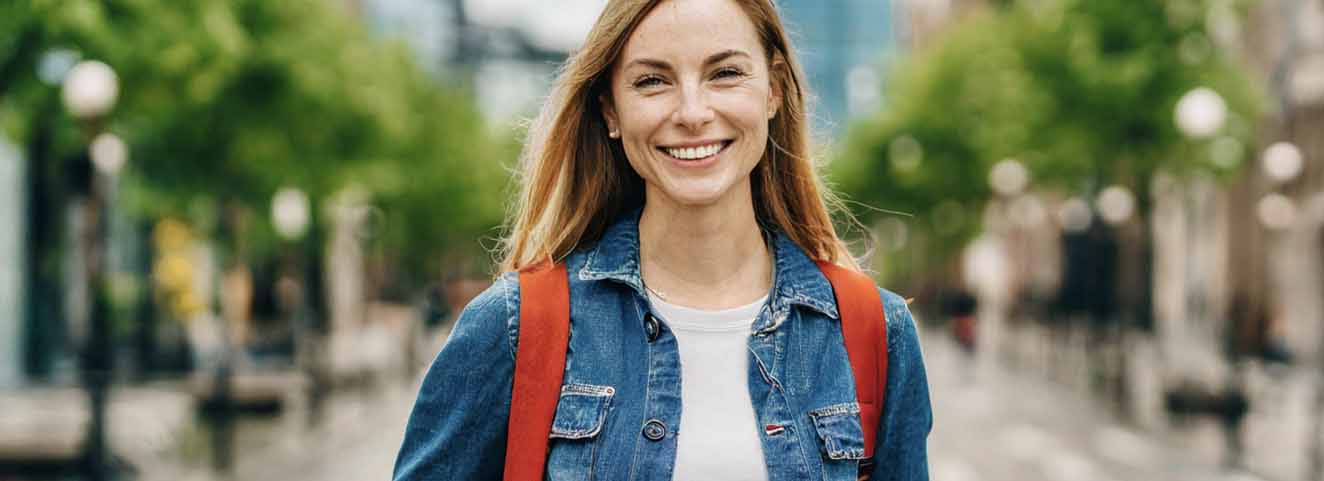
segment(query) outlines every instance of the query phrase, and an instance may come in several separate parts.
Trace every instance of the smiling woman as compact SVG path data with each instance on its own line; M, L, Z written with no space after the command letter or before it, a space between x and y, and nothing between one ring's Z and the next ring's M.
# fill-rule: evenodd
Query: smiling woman
M521 341L544 345L552 341L523 336L520 312L561 302L527 280L561 277L568 284L569 338L554 416L541 436L549 448L532 480L650 479L782 480L927 479L925 440L932 424L927 383L913 319L899 296L876 287L861 273L836 233L808 147L803 77L775 8L768 0L611 0L580 50L568 61L531 133L522 158L522 195L514 209L499 279L464 310L424 381L396 465L396 480L501 478L507 458L537 455L506 450L519 426L509 425ZM882 388L886 401L880 411L864 378L857 387L858 351L847 352L844 332L861 317L876 319L873 344L885 346ZM835 290L844 277L865 290Z

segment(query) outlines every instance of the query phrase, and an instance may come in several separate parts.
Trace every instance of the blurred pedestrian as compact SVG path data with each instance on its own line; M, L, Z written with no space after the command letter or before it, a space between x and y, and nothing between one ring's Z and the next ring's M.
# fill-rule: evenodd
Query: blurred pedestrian
M946 302L946 309L951 321L951 332L952 338L963 354L963 378L967 381L973 381L975 373L975 358L977 347L977 300L966 288L956 288L949 293Z
M925 441L933 423L928 388L914 322L903 299L864 280L867 294L878 290L886 323L885 402L875 424L865 425L841 325L859 299L836 299L827 274L859 276L858 267L835 232L809 149L804 78L774 5L768 0L609 0L582 47L566 64L525 145L521 196L506 240L502 276L464 309L422 384L395 467L395 480L501 480L507 458L534 457L550 479L804 480L928 480ZM524 299L520 273L545 272L550 260L568 276L570 331L563 380L545 451L508 452L508 427L517 356L524 354L520 333L521 302L557 303L557 299ZM865 452L875 438L876 452Z

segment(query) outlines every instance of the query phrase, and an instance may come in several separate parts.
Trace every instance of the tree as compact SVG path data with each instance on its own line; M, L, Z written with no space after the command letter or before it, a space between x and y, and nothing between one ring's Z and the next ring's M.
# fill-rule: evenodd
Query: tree
M893 74L883 111L854 125L831 169L832 178L850 198L874 206L915 213L913 228L932 235L930 252L939 259L949 257L979 229L979 210L992 194L987 181L990 168L1000 160L1015 158L1027 166L1037 188L1089 196L1108 185L1123 184L1135 191L1141 217L1148 215L1149 182L1160 170L1179 176L1203 171L1227 179L1239 173L1258 113L1259 95L1207 28L1207 19L1236 18L1236 4L1203 0L1180 1L1103 2L1084 0L1014 1L973 15L953 27L947 36L929 49L915 53ZM1187 139L1174 126L1174 106L1183 95L1202 85L1220 93L1229 109L1229 122L1213 139ZM860 210L863 219L878 219L875 212Z
M403 45L374 39L333 3L321 1L205 0L178 2L155 0L25 0L1 6L0 53L0 99L5 100L0 116L19 139L38 128L57 131L57 152L75 152L85 144L70 122L38 115L57 89L37 80L38 63L45 53L60 47L110 64L122 79L121 99L108 127L126 139L132 151L126 198L135 212L148 217L195 215L199 205L243 210L264 221L273 192L284 185L304 189L313 200L325 199L350 184L367 190L389 219L383 241L412 259L464 246L499 223L505 181L503 156L514 155L486 126L460 86L424 75ZM268 222L254 222L240 235L261 256L274 242Z

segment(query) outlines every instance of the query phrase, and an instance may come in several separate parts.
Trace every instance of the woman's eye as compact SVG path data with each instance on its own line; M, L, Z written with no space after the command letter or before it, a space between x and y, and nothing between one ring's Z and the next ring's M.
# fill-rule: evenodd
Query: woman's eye
M659 86L663 84L663 80L659 77L655 76L646 76L637 80L633 83L633 87L637 89L649 88Z
M733 67L727 67L721 69L714 73L713 77L716 79L727 79L743 77L745 72Z

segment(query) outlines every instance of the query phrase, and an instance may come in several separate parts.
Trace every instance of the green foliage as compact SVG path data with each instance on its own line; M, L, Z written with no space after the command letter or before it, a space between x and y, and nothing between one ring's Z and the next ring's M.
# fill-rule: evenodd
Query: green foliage
M86 141L75 124L59 112L55 124L40 124L39 109L50 109L58 89L36 79L37 63L44 52L61 47L111 65L120 77L121 97L106 127L127 140L131 153L124 199L139 215L197 218L199 207L236 206L256 215L255 230L245 234L260 254L274 246L268 216L273 193L284 185L302 188L316 203L351 185L365 191L386 216L381 246L418 262L457 249L473 251L474 239L500 223L505 179L503 164L512 153L491 134L463 89L424 74L405 47L373 38L335 2L319 0L109 0L20 0L0 6L0 118L14 138L22 139L35 128L58 130L61 152L77 151ZM430 263L414 262L403 267L423 268Z
M934 233L930 254L944 258L978 230L979 210L991 194L987 179L992 164L1014 157L1030 168L1034 188L1087 194L1104 185L1118 183L1130 186L1143 196L1151 177L1160 170L1180 174L1202 171L1225 177L1241 171L1227 156L1217 161L1209 154L1211 140L1187 140L1174 126L1174 107L1180 97L1196 87L1211 87L1227 101L1230 121L1219 135L1238 140L1232 145L1251 145L1251 125L1258 116L1259 95L1235 64L1211 39L1205 25L1211 8L1235 18L1237 6L1228 1L1190 0L1115 2L1088 0L1019 1L970 16L928 49L914 53L891 77L884 111L854 125L832 166L831 177L852 200L917 215L911 227ZM877 218L874 212L860 211L864 219Z

